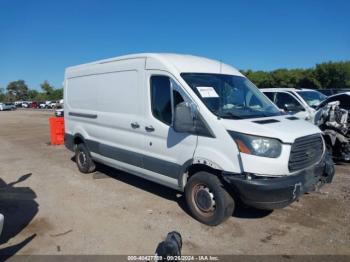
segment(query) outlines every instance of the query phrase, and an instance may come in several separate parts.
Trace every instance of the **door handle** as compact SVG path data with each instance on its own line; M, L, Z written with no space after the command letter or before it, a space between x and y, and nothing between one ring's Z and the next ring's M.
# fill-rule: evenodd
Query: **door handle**
M137 122L133 122L132 124L131 122L131 127L134 129L141 127L140 126Z
M156 129L154 127L150 125L151 126L146 126L145 129L147 132L152 132Z

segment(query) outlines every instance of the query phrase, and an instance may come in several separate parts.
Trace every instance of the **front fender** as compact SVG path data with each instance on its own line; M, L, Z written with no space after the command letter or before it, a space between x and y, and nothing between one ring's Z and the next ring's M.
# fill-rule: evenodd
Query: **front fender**
M235 173L239 173L243 172L243 169L239 152L235 150L235 147L229 147L225 145L217 145L222 143L218 143L212 145L207 143L199 143L196 149L194 156L194 164L203 164L215 169ZM207 146L201 146L201 144L205 145Z

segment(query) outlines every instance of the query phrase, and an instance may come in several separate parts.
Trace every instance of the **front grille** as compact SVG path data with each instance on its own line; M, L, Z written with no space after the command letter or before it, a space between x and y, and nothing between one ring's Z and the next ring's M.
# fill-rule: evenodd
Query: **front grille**
M288 167L290 172L297 171L308 167L318 162L322 156L323 152L323 142L322 138L320 134L313 134L315 135L304 136L306 137L297 138L293 144L292 144Z

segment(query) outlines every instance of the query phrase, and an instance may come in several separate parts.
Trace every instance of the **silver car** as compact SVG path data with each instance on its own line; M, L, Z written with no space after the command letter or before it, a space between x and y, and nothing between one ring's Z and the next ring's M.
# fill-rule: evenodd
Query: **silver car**
M11 110L12 109L11 105L10 105L6 103L0 103L0 111L9 110Z

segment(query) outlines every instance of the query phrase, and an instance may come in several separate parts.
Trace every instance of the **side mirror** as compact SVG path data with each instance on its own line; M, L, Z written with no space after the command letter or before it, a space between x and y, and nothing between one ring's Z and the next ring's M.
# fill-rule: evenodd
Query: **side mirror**
M287 104L284 105L284 110L288 112L295 112L304 111L304 108L300 105L298 105L291 103Z
M284 104L284 110L287 111L296 111L296 107L295 104L289 103L291 104Z
M196 131L195 128L195 118L191 104L187 102L183 102L178 104L175 108L173 123L173 127L176 132L180 132L182 133L187 132L192 133Z

